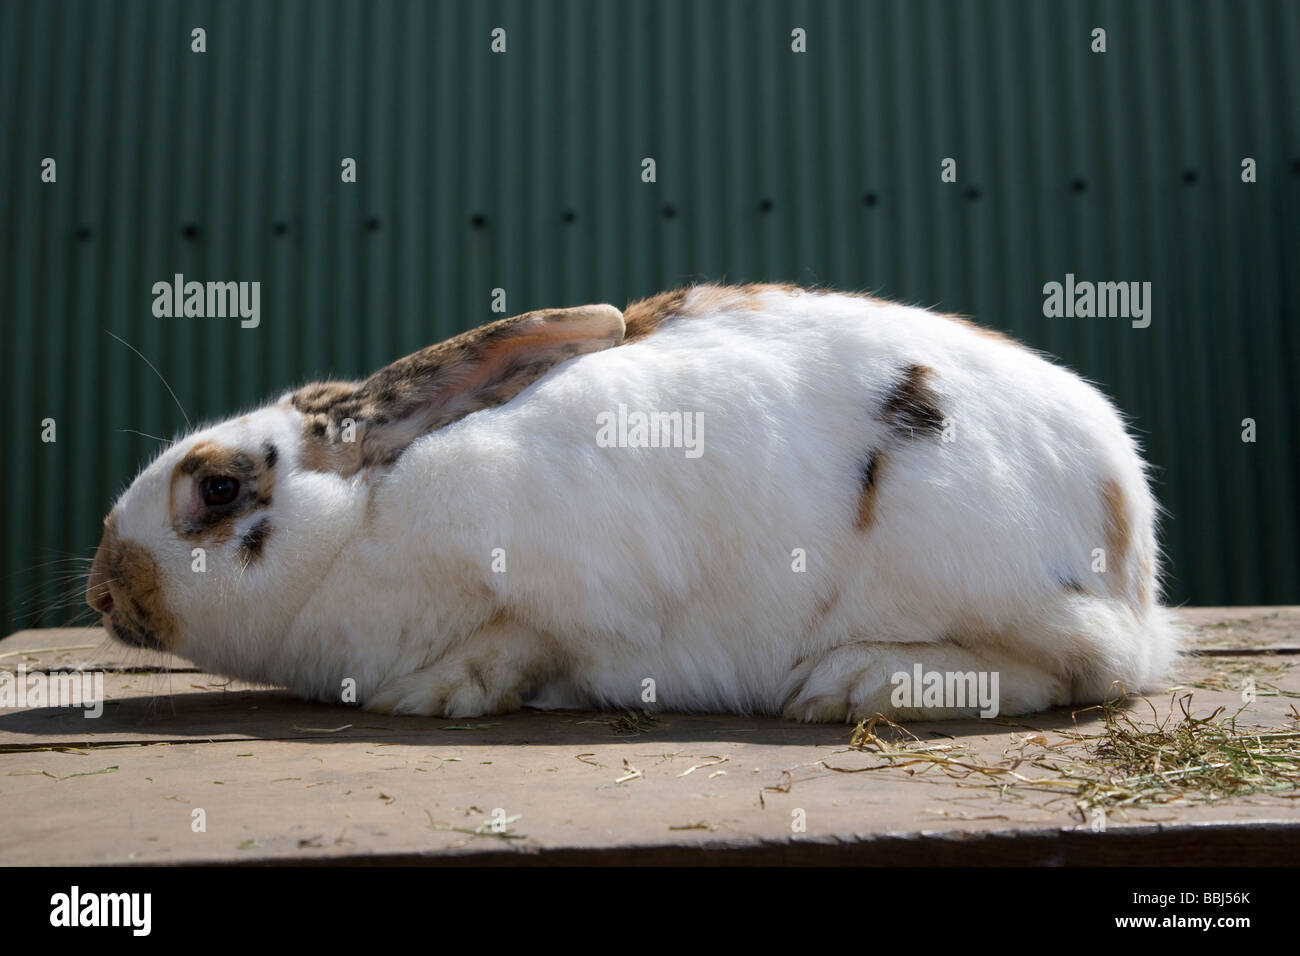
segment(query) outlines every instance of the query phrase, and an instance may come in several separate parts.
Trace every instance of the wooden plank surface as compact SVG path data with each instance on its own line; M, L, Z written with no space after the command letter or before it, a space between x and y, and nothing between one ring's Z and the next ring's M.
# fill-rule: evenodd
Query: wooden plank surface
M0 864L379 861L383 862L1050 862L1291 863L1300 849L1300 795L1291 790L1196 806L1145 806L1109 811L1103 833L1081 817L1067 793L1018 788L1008 792L980 773L961 778L929 767L862 770L880 761L848 746L851 728L729 716L664 714L632 724L612 714L531 711L470 721L378 717L350 708L302 703L281 691L226 682L173 657L116 646L95 629L20 632L0 642L0 668L103 670L106 707L97 720L72 707L0 709ZM1195 714L1242 709L1242 681L1254 678L1257 696L1240 714L1239 727L1300 730L1292 710L1300 701L1300 608L1184 610L1194 633L1169 693L1149 698L1161 716L1177 708L1172 696L1191 692ZM1068 746L1067 733L1099 729L1099 715L1058 710L1026 718L939 722L911 727L919 737L963 747L970 758L991 765L1040 746Z

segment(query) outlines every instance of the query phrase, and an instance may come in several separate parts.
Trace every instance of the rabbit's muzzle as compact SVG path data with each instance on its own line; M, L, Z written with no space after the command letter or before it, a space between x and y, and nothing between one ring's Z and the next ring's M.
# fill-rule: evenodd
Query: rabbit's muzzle
M141 545L121 538L116 531L114 515L110 514L87 581L86 598L91 608L100 613L105 627L111 636L129 645L164 650L174 647L179 631L179 623L166 604L162 578L153 556Z

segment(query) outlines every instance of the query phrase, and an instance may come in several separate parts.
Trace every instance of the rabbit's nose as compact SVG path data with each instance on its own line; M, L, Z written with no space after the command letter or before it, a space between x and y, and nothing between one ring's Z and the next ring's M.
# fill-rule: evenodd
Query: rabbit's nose
M112 612L114 604L109 585L111 574L110 568L111 556L116 551L116 541L113 517L111 513L105 524L105 531L94 557L86 588L86 600L90 607L104 615Z
M86 586L86 600L91 608L103 614L110 614L114 607L114 600L111 593L109 583L109 576L101 561L102 550L97 554Z
M106 585L102 587L102 593L94 596L88 588L87 600L91 607L101 613L106 615L111 614L114 606L114 601L108 588Z

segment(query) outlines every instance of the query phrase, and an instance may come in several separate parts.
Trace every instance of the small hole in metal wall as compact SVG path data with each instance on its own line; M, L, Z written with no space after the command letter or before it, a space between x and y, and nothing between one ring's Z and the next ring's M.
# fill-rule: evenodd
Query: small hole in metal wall
M381 223L377 217L372 216L367 219L365 225L368 232L376 232L380 229Z
M773 201L769 198L761 198L758 204L759 211L763 213L770 213L774 207Z
M1296 174L1300 174L1300 158L1297 158L1292 161L1292 169Z
M200 227L194 223L188 223L182 226L181 233L186 240L196 240L200 235Z
M1197 182L1198 176L1198 172L1193 169L1185 169L1182 173L1182 180L1184 184L1191 185Z
M677 209L672 203L663 204L662 211L662 216L666 219L673 219L677 214Z
M1087 181L1080 177L1076 177L1071 184L1071 191L1076 194L1080 194L1086 191L1088 187Z
M571 210L565 210L562 214L562 221L566 224L571 224L576 221L576 214Z
M75 236L78 241L85 242L90 240L94 234L92 230L89 226L83 225L76 229Z
M486 216L480 213L476 213L471 216L470 221L472 228L477 229L481 229L486 228L487 222Z
M977 201L982 197L983 193L982 189L976 185L971 185L966 188L963 194L965 199L972 201Z
M879 201L878 195L874 192L867 192L863 198L863 203L868 207L873 207L877 205Z
M288 230L288 224L282 221L278 221L273 224L273 231L275 235L282 236L286 234Z

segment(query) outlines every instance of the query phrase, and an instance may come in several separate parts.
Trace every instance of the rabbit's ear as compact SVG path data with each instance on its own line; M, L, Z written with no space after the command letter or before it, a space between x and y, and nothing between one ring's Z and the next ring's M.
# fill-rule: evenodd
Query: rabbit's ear
M292 404L308 416L306 465L348 474L368 465L392 462L416 438L480 409L503 404L555 365L570 358L620 344L626 331L622 313L611 305L589 305L575 308L540 310L485 325L397 360L360 384L332 383L309 386L292 396ZM344 423L349 419L356 424L353 448L340 447L349 442Z

